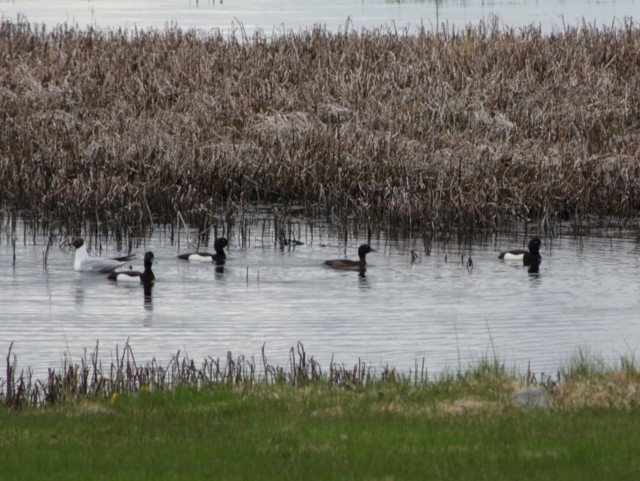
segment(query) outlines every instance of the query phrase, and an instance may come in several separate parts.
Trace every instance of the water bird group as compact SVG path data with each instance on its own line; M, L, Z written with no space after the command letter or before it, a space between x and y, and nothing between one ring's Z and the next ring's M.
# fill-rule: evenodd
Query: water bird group
M152 268L154 261L154 253L148 250L144 255L144 271L131 270L119 270L136 255L129 255L120 257L108 258L90 256L82 237L75 237L67 244L75 249L74 269L78 271L108 273L108 279L119 282L133 282L148 285L154 282L155 278ZM542 259L540 253L542 241L536 236L528 243L528 250L517 249L501 252L498 258L507 261L517 261L530 268L529 272L537 272ZM194 252L177 255L179 259L188 261L213 263L217 266L223 265L227 257L224 248L228 246L228 241L225 237L215 238L214 245L215 253L203 252ZM358 249L358 259L332 259L324 261L324 265L337 270L356 270L363 274L367 265L366 258L367 254L376 251L368 244L361 244ZM468 271L474 267L470 257L467 264Z

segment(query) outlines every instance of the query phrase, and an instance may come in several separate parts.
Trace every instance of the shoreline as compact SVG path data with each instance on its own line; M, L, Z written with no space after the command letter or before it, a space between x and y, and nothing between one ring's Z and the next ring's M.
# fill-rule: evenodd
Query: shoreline
M65 355L61 369L49 368L47 378L36 379L30 367L18 369L18 359L12 352L13 342L5 358L6 366L0 377L0 405L12 409L35 407L49 407L85 399L108 400L114 397L190 389L206 391L221 389L239 389L304 388L316 386L322 389L370 390L382 386L417 389L436 390L443 386L458 385L468 388L472 385L497 388L502 398L526 407L533 403L543 402L545 408L553 405L562 406L564 402L574 406L586 403L592 407L613 402L612 395L625 397L621 402L636 398L635 384L640 377L635 357L621 356L618 363L607 364L599 357L579 348L554 375L509 369L498 359L482 358L467 365L433 374L424 363L420 366L416 360L415 371L402 372L390 365L375 366L359 359L354 365L331 361L327 368L306 353L301 342L291 348L288 362L284 366L269 364L263 345L261 360L234 355L230 351L224 359L209 356L199 364L179 352L171 356L166 365L155 359L139 364L130 345L126 343L109 365L104 365L99 353L99 343L78 362L73 362L70 355Z

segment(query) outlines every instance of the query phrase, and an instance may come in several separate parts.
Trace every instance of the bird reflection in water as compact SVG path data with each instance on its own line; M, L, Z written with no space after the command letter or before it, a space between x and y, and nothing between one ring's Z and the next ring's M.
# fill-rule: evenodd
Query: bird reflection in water
M225 271L225 259L217 259L214 261L215 267L215 271L216 277L219 277L223 275Z
M535 262L528 266L528 273L531 275L538 276L539 274L540 262Z
M143 284L144 300L143 304L145 310L153 310L152 293L153 286L153 282L145 282Z
M362 266L364 267L359 268L358 271L358 277L359 281L358 288L363 289L367 289L371 288L371 286L367 277L366 276L366 267Z

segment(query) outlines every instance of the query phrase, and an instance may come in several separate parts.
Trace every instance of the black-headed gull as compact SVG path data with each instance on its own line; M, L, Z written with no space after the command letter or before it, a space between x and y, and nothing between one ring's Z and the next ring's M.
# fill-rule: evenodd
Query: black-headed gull
M114 258L109 258L93 257L89 255L85 244L83 238L77 237L71 240L68 245L74 247L76 250L74 264L74 270L79 271L85 271L106 273L110 272L123 265L128 260L129 260L135 256L126 256Z

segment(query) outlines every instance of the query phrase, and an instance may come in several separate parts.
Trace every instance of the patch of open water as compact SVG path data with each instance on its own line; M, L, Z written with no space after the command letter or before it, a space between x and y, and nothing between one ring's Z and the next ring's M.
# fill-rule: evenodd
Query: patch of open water
M414 33L420 26L432 31L444 25L458 29L496 16L503 26L518 28L534 24L547 33L564 30L565 26L578 27L585 23L599 27L624 24L625 18L637 16L637 0L494 0L490 1L434 0L367 0L347 2L340 0L241 0L139 0L135 1L113 0L78 0L66 1L44 0L0 1L0 16L13 19L23 14L28 21L53 27L58 24L77 25L82 28L89 26L101 28L163 28L170 24L182 28L240 34L242 29L250 37L258 30L268 35L309 28L314 25L322 25L331 31L389 28Z
M139 364L155 358L165 363L177 350L198 362L208 357L225 359L227 351L259 360L263 343L270 364L286 365L289 351L300 340L308 353L327 369L331 360L350 366L360 360L376 367L391 366L406 372L423 362L430 373L467 366L485 357L498 359L508 367L554 374L580 348L615 364L621 356L634 356L640 345L640 246L636 232L618 230L586 237L563 235L544 241L543 262L538 275L529 274L524 267L499 261L498 251L523 245L523 238L508 236L466 245L435 243L427 256L421 243L375 236L365 277L324 267L324 259L355 256L362 237L344 241L315 225L313 232L301 224L301 247L282 250L254 235L244 247L232 233L224 272L216 272L214 264L191 264L176 257L189 249L183 230L180 245L161 227L140 240L134 267L141 267L144 251L154 251L156 282L148 299L140 285L117 286L102 274L78 273L73 270L73 253L57 245L64 239L56 238L49 252L46 270L42 264L48 236L25 233L21 222L15 232L4 231L0 245L0 352L7 353L11 342L21 368L31 366L39 377L50 367L59 368L66 352L76 361L99 341L103 360L108 363L128 339ZM103 241L101 255L119 255L112 242ZM411 248L420 256L412 263ZM16 239L14 265L12 237ZM470 255L474 268L466 266Z

